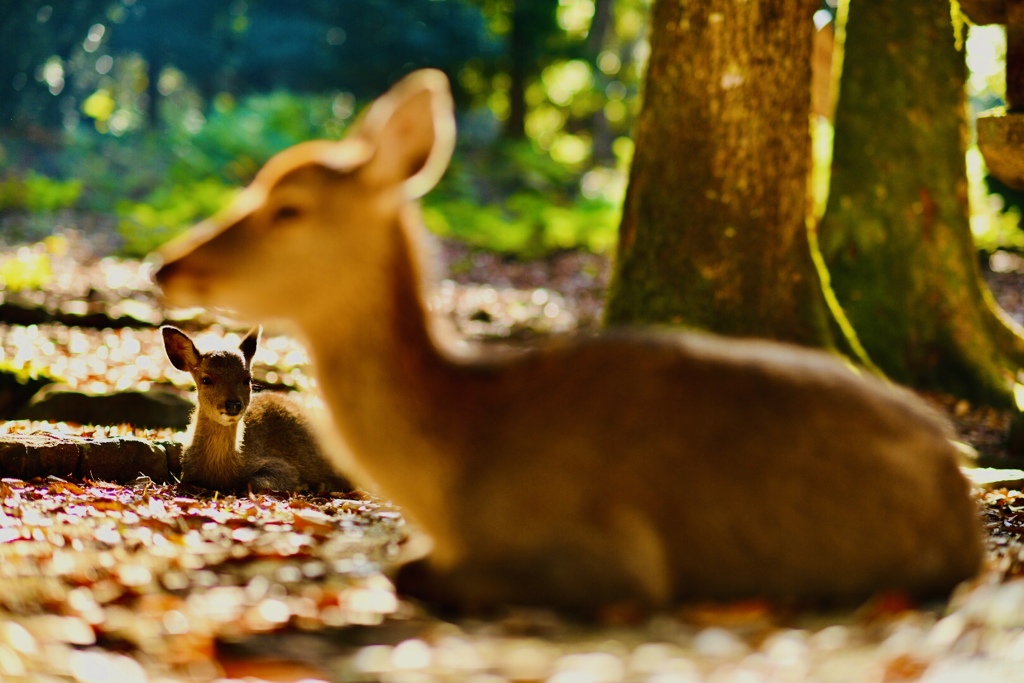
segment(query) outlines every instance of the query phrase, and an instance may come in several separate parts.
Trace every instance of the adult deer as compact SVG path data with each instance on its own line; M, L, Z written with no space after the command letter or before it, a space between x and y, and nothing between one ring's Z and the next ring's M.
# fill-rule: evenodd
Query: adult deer
M979 524L944 423L912 395L861 375L828 354L768 342L729 340L708 335L632 330L579 339L558 339L519 354L460 353L435 330L424 302L418 241L421 225L415 200L434 185L447 166L454 144L454 117L446 78L437 71L419 71L406 78L372 105L354 133L343 140L306 142L276 155L226 211L165 248L157 279L172 303L225 306L255 320L290 319L305 338L336 431L361 470L430 534L434 549L415 575L421 594L459 605L526 603L587 610L622 600L657 606L678 600L759 597L806 602L858 600L881 590L903 590L915 595L942 594L977 570L981 555Z

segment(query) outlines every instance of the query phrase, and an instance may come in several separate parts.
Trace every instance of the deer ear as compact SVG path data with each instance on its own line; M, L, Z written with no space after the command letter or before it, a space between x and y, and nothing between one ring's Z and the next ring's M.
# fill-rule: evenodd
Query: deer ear
M164 326L160 328L164 340L165 350L171 363L176 369L189 372L198 365L200 354L189 337L182 331L172 326Z
M251 330L242 341L239 347L242 352L244 358L247 366L250 366L253 358L256 352L262 328L259 325Z
M447 78L442 72L434 70L420 70L406 77L373 104L364 118L359 135L370 143L374 150L372 157L365 165L364 172L372 181L382 184L402 184L407 198L416 198L425 194L437 184L449 164L455 146L455 126L454 109Z

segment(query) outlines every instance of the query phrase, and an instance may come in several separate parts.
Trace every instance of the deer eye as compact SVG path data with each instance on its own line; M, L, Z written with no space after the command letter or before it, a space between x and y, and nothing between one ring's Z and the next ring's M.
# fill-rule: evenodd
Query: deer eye
M302 212L301 209L293 205L285 205L278 208L274 213L272 219L272 223L275 224L288 221L293 220L301 216Z
M201 383L205 386L209 386L213 385L213 380L211 377L207 376L203 376L201 379Z

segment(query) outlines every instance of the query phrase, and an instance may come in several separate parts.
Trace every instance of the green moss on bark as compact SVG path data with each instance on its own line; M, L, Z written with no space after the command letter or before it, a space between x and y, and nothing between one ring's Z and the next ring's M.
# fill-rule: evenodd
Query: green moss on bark
M1013 374L1022 359L1019 336L994 309L979 273L970 231L965 160L964 58L956 48L947 0L892 4L884 0L858 0L846 7L845 56L836 114L831 193L818 236L834 290L872 360L893 379L922 388L934 388L994 404L1009 404Z
M810 256L806 226L808 203L810 78L813 25L809 19L818 3L808 0L792 3L729 0L695 1L661 0L653 7L651 49L644 105L638 120L636 148L624 210L617 261L605 319L610 324L677 323L734 335L771 337L812 345L830 345L829 321L817 274Z

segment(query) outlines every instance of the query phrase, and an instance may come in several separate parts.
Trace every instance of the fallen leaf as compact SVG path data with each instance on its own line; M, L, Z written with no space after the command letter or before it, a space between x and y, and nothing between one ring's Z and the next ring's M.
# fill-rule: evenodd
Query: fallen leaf
M929 668L929 663L923 660L904 654L896 657L890 660L886 663L882 679L882 683L900 683L920 680Z

